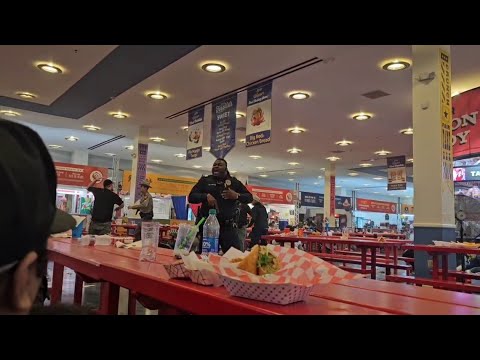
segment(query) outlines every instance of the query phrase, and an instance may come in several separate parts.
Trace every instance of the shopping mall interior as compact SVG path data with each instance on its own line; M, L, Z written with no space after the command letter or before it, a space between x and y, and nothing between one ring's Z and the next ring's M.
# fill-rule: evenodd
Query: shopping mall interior
M111 237L131 237L142 224L141 212L129 208L139 196L140 183L147 180L153 200L153 222L159 224L157 257L149 271L139 259L140 250L111 246L101 274L73 262L93 251L107 252L105 245L83 246L72 231L49 240L48 295L45 305L61 302L93 307L98 314L348 314L480 314L480 278L470 265L480 252L475 242L480 235L480 131L476 127L480 101L480 46L457 45L1 45L0 118L28 126L39 134L54 161L57 174L56 207L80 218L82 237L88 237L95 197L87 188L96 179L112 179L114 192L125 202L125 208L112 212ZM334 266L339 275L315 280L316 291L292 280L291 286L301 287L303 307L235 293L240 277L228 278L223 268L216 268L216 278L207 286L173 276L168 267L177 264L173 254L182 226L192 227L199 219L200 208L188 196L199 180L211 174L216 158L225 158L229 172L264 206L268 217L268 231L261 237L265 243L281 245L278 256L287 248L307 253L314 266ZM120 269L116 257L133 262L129 269ZM249 227L241 249L249 249ZM451 295L461 291L468 297L460 300ZM190 270L186 277L201 270Z

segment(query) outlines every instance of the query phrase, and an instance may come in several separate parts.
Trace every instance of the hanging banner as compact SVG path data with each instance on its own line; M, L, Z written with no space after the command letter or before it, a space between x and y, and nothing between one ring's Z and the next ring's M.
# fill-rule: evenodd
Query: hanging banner
M210 152L217 158L224 158L232 150L235 145L236 138L235 134L236 128L236 118L237 96L236 94L232 96L223 98L212 103L211 147Z
M477 117L480 111L480 88L475 88L453 97L452 101L453 113L452 127L453 133L452 144L453 142L453 154L455 158L461 158L480 154L480 125L477 125Z
M307 192L301 191L300 204L302 206L314 207L318 207L323 208L324 206L324 194ZM339 196L335 196L335 210L341 210L350 211L352 207L352 202L350 197Z
M250 193L259 197L262 203L267 204L294 204L294 198L292 190L284 189L255 186L247 185L246 187Z
M203 135L204 113L204 107L203 107L188 111L188 128L187 143L186 160L188 160L202 157Z
M55 162L55 166L57 177L57 185L68 185L75 186L86 187L94 180L99 179L106 180L108 177L108 169L106 168L95 167L65 163ZM103 188L103 180L102 182L93 185L95 187Z
M409 204L401 204L401 210L402 214L414 214L414 206Z
M138 143L138 153L137 162L136 177L135 200L136 201L140 199L142 195L141 194L141 184L146 178L147 157L148 151L148 144L144 144Z
M335 199L336 197L335 192L336 188L335 183L335 176L330 176L330 203L329 216L332 217L335 215Z
M440 115L442 130L442 179L448 183L453 193L453 186L451 183L452 179L453 159L452 128L452 113L451 90L451 67L450 56L447 52L440 50L440 96Z
M356 203L356 209L359 211L375 212L393 214L397 214L397 204L389 202L380 201L365 199L357 198Z
M246 135L246 147L264 144L271 142L271 125L272 103L272 82L270 81L261 85L248 89L247 94L247 112Z
M387 191L395 190L406 190L406 156L396 156L387 158L388 178L388 186Z

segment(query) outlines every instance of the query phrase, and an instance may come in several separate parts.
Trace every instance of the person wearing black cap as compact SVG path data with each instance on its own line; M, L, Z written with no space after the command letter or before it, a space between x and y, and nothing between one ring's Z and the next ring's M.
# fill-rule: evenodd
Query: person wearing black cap
M103 235L111 233L111 225L113 212L113 208L115 204L119 206L115 211L124 207L123 201L117 194L113 192L113 182L109 179L104 180L103 185L103 189L97 188L92 185L99 183L102 179L96 179L90 183L87 189L90 192L92 192L95 198L92 211L92 220L89 229L89 234L94 235Z
M140 198L138 203L127 207L130 209L135 209L140 212L141 221L151 221L154 215L153 210L153 199L151 195L148 191L151 186L149 180L144 180L140 185ZM136 240L141 240L141 223L137 225L134 236Z
M252 200L252 195L239 180L231 176L228 170L227 163L224 159L217 159L214 163L212 169L212 175L201 177L197 183L192 189L188 197L189 203L195 204L202 203L197 219L197 224L202 217L208 218L210 209L216 209L220 228L219 244L224 254L232 246L238 249L242 249L236 231L237 226L236 222L238 208L237 201L248 205ZM202 243L202 237L203 225L199 230L200 244ZM199 250L201 251L201 245Z
M47 241L50 234L64 232L75 227L76 223L72 216L56 208L56 190L57 184L55 167L48 151L38 134L29 128L19 124L0 119L0 188L3 189L2 201L9 206L0 214L0 228L2 229L0 257L0 314L28 314L37 297L42 280L46 277L47 257Z

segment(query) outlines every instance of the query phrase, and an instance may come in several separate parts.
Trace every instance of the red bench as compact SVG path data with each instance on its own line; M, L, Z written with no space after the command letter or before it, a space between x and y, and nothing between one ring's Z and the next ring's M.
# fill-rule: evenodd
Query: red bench
M417 278L413 276L391 275L387 275L386 278L387 281L397 282L401 282L414 284L420 286L425 285L443 289L456 291L463 292L467 292L480 293L480 285L475 285L469 284L448 280L437 279Z

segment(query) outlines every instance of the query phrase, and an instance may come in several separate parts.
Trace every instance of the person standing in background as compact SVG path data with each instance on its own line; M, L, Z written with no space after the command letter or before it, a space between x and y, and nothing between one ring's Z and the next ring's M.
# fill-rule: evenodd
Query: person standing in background
M249 227L253 225L253 228L250 235L251 242L250 243L250 248L258 244L261 245L265 245L267 242L262 240L261 237L268 234L268 214L265 207L261 202L259 197L255 195L252 202L253 206L251 210L251 215L252 217L250 222Z
M245 247L245 241L247 233L247 226L249 222L248 221L247 215L253 216L250 207L246 204L240 203L239 201L238 206L238 213L237 228L236 230L239 241L241 248L238 250L244 251Z
M148 190L151 186L147 180L144 180L140 186L141 197L138 203L128 207L128 209L135 209L140 212L141 222L137 226L134 236L136 240L141 240L141 223L145 221L152 221L154 216L153 211L153 199L151 195Z
M103 185L103 189L97 188L92 185L99 183L102 179L96 179L90 183L87 189L90 192L92 192L95 198L92 211L92 220L89 229L89 234L94 235L103 235L111 233L111 226L114 204L118 205L120 209L124 207L124 202L118 195L113 192L113 182L108 179L104 180Z
M324 223L325 230L327 235L328 235L328 233L330 230L330 225L329 221L328 216L325 216Z

